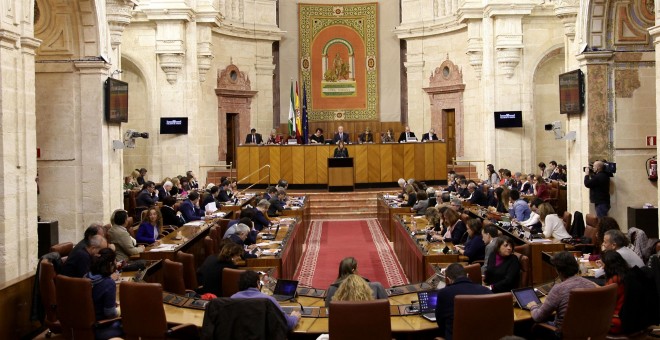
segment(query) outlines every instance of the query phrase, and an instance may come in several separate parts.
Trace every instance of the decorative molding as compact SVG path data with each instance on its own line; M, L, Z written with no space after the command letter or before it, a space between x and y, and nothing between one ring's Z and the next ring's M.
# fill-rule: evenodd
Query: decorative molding
M106 18L108 23L111 39L111 44L113 51L121 44L121 40L124 29L131 21L133 8L136 4L134 0L106 0Z
M521 59L521 48L497 48L497 60L498 64L507 78L511 78L513 76L515 69L519 63Z
M172 85L176 83L179 71L182 69L184 62L184 53L159 53L158 56L161 69L165 72L168 83Z
M23 53L32 55L36 55L36 50L38 49L41 44L41 40L35 38L29 37L21 37L20 41L22 49L23 49Z
M555 2L554 10L555 14L560 20L564 27L564 32L567 37L572 40L574 39L576 32L576 27L577 15L579 11L579 2L576 0L565 0Z
M580 63L581 66L585 65L606 64L610 64L614 55L614 51L599 51L595 52L585 52L581 54L576 56L576 58Z
M219 25L219 27L213 28L214 32L224 35L229 36L247 39L272 41L280 41L286 32L281 30L275 26L249 25L249 27L243 27L223 21Z
M18 33L3 29L0 29L0 48L8 49L12 50L20 48L20 41L21 37Z

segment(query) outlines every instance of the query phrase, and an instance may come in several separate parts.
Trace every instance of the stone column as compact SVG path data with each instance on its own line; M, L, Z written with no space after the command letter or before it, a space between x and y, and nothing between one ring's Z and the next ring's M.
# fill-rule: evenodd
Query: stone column
M134 0L106 0L106 16L110 33L111 40L112 54L111 59L113 67L112 71L121 70L121 50L120 48L122 35L125 28L130 23L132 16L132 11L135 4ZM117 75L115 78L119 78Z
M423 38L418 39L409 39L407 45L407 60L404 64L407 72L408 90L408 117L401 117L405 124L410 125L411 131L423 131L423 126L429 126L430 122L430 117L426 123L419 118L414 121L410 121L410 114L415 112L415 117L421 118L429 116L424 113L428 109L427 96L423 89L427 84L427 77L424 73L425 62L423 59Z
M650 34L653 39L655 50L655 55L656 65L655 69L656 75L656 136L660 136L660 67L658 67L658 61L660 61L660 11L659 13L660 7L656 2L656 25L648 30ZM660 189L658 192L658 204L655 206L660 206ZM660 230L660 225L658 227Z
M273 63L272 48L272 42L268 41L254 41L257 46L257 52L255 65L256 79L251 83L259 92L252 101L252 105L257 109L251 111L251 126L262 132L264 137L269 132L273 125L272 104L273 106L273 73L276 67ZM299 84L299 93L302 111L302 84ZM241 130L241 138L249 132L249 130Z

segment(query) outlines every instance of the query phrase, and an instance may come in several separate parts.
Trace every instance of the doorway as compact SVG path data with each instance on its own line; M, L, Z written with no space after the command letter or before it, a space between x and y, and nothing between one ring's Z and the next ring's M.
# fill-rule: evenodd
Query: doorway
M226 161L227 163L232 162L236 167L236 148L239 144L238 135L239 127L239 123L238 119L239 117L238 113L231 113L227 112L226 115L226 142L227 148Z
M455 109L443 109L443 114L445 122L445 130L443 134L446 138L447 148L447 159L448 163L453 161L456 156L456 143L455 124Z

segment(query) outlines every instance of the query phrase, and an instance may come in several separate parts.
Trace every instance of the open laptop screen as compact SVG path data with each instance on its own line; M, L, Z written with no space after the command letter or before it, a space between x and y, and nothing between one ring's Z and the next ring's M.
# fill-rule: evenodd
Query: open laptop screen
M418 292L418 298L420 306L420 313L426 313L435 312L437 304L438 292L437 290Z
M298 285L298 281L291 280L279 279L277 282L275 289L273 293L275 295L294 296Z
M522 288L511 290L520 308L528 310L527 306L530 302L534 302L539 306L541 302L536 293L532 287L528 287L526 288Z

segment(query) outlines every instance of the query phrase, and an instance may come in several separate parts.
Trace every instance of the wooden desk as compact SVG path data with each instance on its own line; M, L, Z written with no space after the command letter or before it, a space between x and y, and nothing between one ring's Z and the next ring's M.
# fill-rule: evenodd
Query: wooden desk
M151 260L168 259L174 261L176 253L179 251L184 251L194 255L197 267L200 266L205 258L205 252L203 242L204 237L208 235L212 222L208 221L201 226L193 226L185 225L179 228L175 231L160 239L160 244L166 244L177 245L173 250L161 251L150 251L156 248L155 246L146 247L145 251L140 254L140 258L147 260ZM175 239L179 232L184 239L179 240Z
M282 278L289 279L293 278L295 271L303 253L304 235L304 228L301 218L296 217L295 222L287 226L281 225L277 240L282 242L282 250L278 255L272 256L262 256L258 258L249 258L245 260L248 267L273 267L277 268L277 277Z
M399 207L400 202L396 199L388 198L392 196L396 196L396 192L386 197L382 194L378 194L377 217L379 223L383 231L390 241L392 241L395 230L393 220L393 216L397 214L401 215L406 214L412 214L410 207Z

